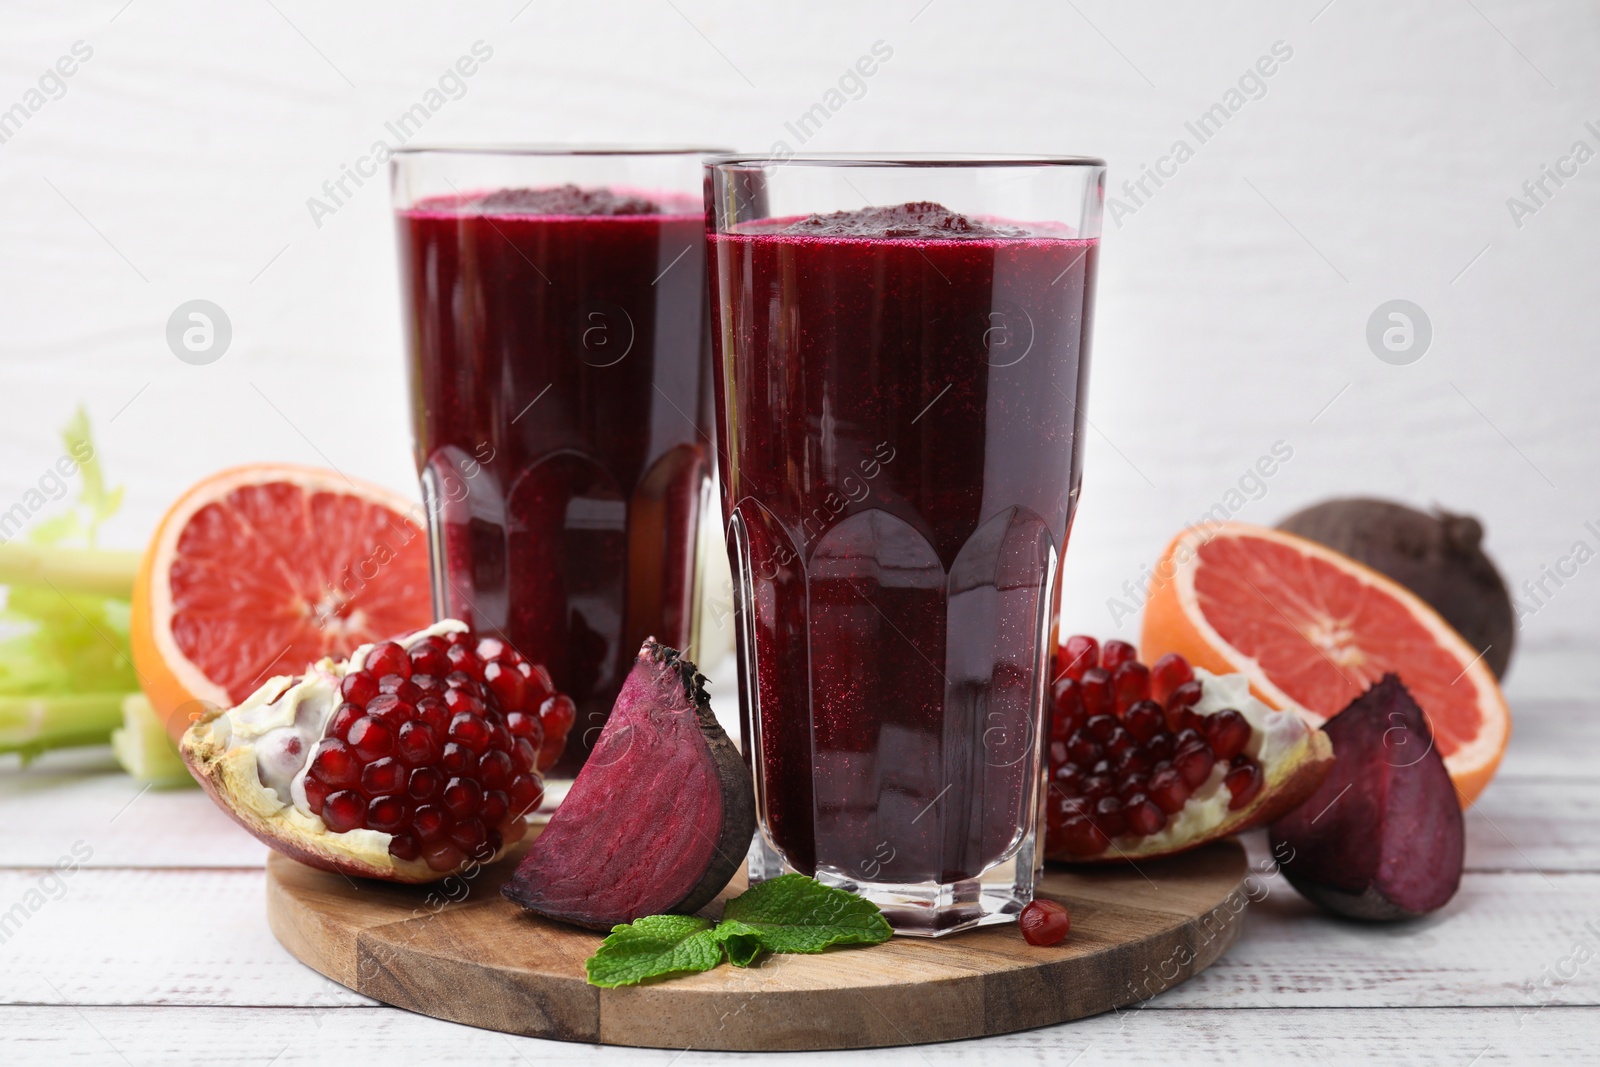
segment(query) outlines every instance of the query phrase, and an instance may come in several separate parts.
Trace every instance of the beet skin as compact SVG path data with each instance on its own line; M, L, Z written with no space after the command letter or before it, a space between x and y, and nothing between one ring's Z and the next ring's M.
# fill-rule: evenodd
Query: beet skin
M1445 905L1458 889L1463 861L1463 820L1458 798L1421 709L1395 675L1389 674L1324 725L1334 749L1334 768L1308 801L1271 827L1272 847L1288 880L1304 896L1334 913L1368 920L1391 920L1418 917Z
M649 639L643 645L599 739L567 795L502 892L526 909L559 920L601 930L645 916L665 913L690 914L709 903L728 882L747 853L755 828L753 790L744 759L711 715L701 674L678 652Z

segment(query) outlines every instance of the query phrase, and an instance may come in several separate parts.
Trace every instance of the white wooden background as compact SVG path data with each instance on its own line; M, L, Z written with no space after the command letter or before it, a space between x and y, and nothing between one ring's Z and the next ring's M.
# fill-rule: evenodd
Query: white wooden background
M223 464L274 458L316 463L411 487L392 239L382 181L370 182L318 227L305 206L478 40L494 55L428 122L421 141L710 142L765 150L827 92L880 39L894 54L805 148L1084 152L1109 159L1112 191L1136 210L1106 225L1084 496L1068 560L1067 627L1115 632L1107 601L1280 439L1295 455L1237 517L1265 523L1330 493L1375 493L1477 512L1512 586L1538 580L1580 541L1600 550L1600 375L1594 369L1600 163L1590 163L1518 221L1506 204L1581 141L1600 145L1600 7L1571 0L1306 0L1188 4L926 0L755 5L716 0L456 3L153 0L11 1L0 12L0 111L26 99L42 73L81 40L94 54L0 149L0 512L21 498L60 453L54 434L80 400L90 409L109 474L129 492L107 543L135 548L182 487ZM998 1054L1049 1064L1183 1060L1347 1062L1364 1055L1458 1064L1594 1055L1599 962L1584 965L1537 1014L1525 989L1600 927L1600 787L1595 780L1600 562L1527 604L1509 687L1517 728L1506 769L1474 811L1463 893L1438 920L1375 932L1316 917L1285 887L1252 911L1245 940L1214 970L1136 1014L985 1042L870 1054L875 1062L919 1063ZM0 763L0 911L40 885L41 869L85 841L91 864L0 949L0 1057L7 1062L350 1062L423 1060L671 1063L675 1055L510 1041L376 1007L331 988L276 947L261 918L261 850L191 793L138 797L95 754L21 770ZM1257 95L1143 204L1121 191L1280 41L1294 51ZM179 363L163 340L171 310L197 296L220 303L234 324L232 348L209 367ZM1435 334L1424 358L1403 367L1379 362L1364 339L1372 310L1394 297L1422 305Z

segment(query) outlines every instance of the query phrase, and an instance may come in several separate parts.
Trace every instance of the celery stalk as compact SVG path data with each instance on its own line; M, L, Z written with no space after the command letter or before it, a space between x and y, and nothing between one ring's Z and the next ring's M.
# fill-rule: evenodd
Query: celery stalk
M27 696L0 696L0 753L20 753L26 759L48 749L105 743L112 730L123 723L122 703L126 694L122 692Z
M141 555L137 552L95 549L48 547L28 544L0 543L0 585L33 585L51 588L61 593L78 593L126 600L130 597Z
M138 782L151 784L159 788L172 788L196 785L152 706L143 694L130 694L121 701L123 725L112 733L111 738L114 752L119 763Z

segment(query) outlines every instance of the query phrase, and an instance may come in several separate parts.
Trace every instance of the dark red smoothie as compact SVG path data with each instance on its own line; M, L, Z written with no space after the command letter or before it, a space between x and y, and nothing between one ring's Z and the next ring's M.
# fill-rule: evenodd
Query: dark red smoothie
M531 660L548 664L558 688L575 699L579 716L558 772L574 773L599 733L634 654L647 635L679 649L690 643L695 593L695 532L710 473L708 353L705 328L703 205L565 185L430 199L400 213L398 227L410 355L415 453L434 530L436 609L506 638Z
M954 215L936 204L912 204L767 224L711 238L719 417L725 428L722 482L739 596L747 749L755 760L766 834L792 867L880 883L952 882L973 878L1015 852L1036 808L1028 789L1056 610L1059 566L1079 486L1081 415L1097 244Z

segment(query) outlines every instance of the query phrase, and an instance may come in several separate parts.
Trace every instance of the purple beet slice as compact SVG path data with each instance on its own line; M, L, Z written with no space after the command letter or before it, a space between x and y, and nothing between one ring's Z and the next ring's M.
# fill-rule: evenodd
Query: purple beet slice
M502 891L522 907L554 919L600 930L663 912L689 915L707 904L727 884L748 850L755 826L752 780L741 755L711 715L702 677L690 660L650 638L644 642L601 735L568 794Z
M1306 898L1337 914L1368 920L1394 920L1418 917L1445 905L1458 889L1463 863L1464 828L1459 802L1424 715L1398 677L1388 674L1323 726L1334 747L1334 767L1317 791L1301 806L1271 827L1272 849L1290 883Z

